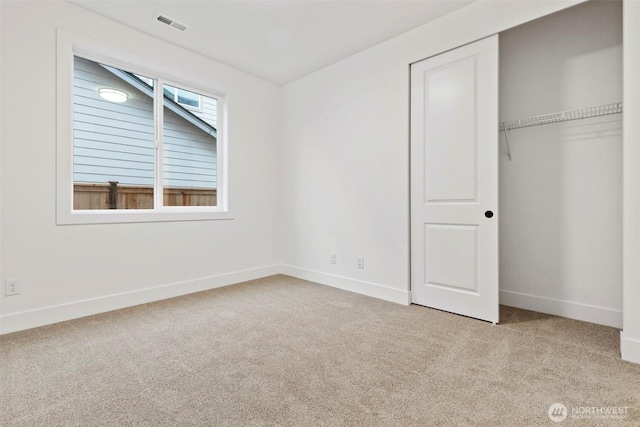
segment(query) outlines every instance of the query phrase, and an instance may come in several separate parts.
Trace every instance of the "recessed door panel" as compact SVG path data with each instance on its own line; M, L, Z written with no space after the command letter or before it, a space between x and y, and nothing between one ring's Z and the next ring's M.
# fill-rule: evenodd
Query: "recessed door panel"
M476 197L477 174L476 169L476 142L477 100L475 86L477 75L476 58L472 57L434 70L427 70L423 73L425 104L424 112L425 158L425 202L452 201L474 201Z
M425 277L427 285L464 290L477 293L477 226L453 225L425 224Z

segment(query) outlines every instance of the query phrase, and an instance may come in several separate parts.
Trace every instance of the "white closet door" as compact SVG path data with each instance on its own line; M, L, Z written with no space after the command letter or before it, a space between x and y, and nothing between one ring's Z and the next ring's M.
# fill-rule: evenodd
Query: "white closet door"
M418 304L497 323L499 314L498 283L498 131L498 36L493 36L411 65L411 242L412 302Z

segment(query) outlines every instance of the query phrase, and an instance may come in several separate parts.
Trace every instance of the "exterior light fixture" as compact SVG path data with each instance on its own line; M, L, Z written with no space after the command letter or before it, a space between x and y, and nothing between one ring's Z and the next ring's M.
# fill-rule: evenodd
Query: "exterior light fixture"
M128 98L128 94L122 91L110 88L100 88L99 91L100 96L104 99L111 102L121 103L126 102Z

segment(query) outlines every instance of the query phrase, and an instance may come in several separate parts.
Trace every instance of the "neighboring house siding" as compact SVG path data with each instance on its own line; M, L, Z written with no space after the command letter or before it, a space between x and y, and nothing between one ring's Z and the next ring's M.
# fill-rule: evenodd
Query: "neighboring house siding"
M153 186L154 176L154 132L152 99L98 65L76 57L74 75L74 183L105 183L116 180L122 185L132 185ZM217 184L216 139L165 108L164 167L164 185L169 187L216 188ZM99 96L98 89L103 87L119 89L129 94L127 102L119 104L104 100Z
M215 139L179 116L165 108L164 113L164 161L163 165L164 173L163 185L173 187L179 187L216 188L217 182L216 144L211 142Z
M201 111L189 110L195 115L211 125L217 128L217 101L214 99L205 96L201 96Z

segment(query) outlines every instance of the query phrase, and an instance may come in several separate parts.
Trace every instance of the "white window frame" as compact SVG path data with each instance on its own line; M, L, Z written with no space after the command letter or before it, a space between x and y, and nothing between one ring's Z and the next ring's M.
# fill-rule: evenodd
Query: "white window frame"
M177 221L234 219L229 210L227 169L228 161L227 149L228 145L227 133L228 125L228 94L221 90L211 89L202 84L186 82L179 78L168 78L168 73L162 71L161 65L155 64L149 65L152 61L58 28L57 35L57 140L56 221L57 225ZM73 99L74 60L76 56L153 78L156 82L154 102L156 135L154 179L154 209L127 209L73 210L73 150L74 146ZM162 92L163 83L216 98L218 103L217 130L217 206L163 206L163 171L162 152L163 114L164 108Z

